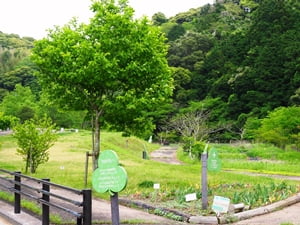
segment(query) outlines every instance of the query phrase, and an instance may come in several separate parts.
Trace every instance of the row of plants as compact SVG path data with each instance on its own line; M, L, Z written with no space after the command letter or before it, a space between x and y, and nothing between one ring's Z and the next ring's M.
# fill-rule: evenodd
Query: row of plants
M209 204L212 205L213 197L216 195L225 196L231 199L232 204L244 203L249 208L254 208L273 203L277 201L285 199L299 191L299 187L295 184L289 184L283 181L278 183L272 182L265 184L238 183L226 184L210 185L208 189ZM139 187L141 187L140 191L137 192L130 196L132 199L136 199L148 202L150 204L163 208L170 208L194 215L201 214L214 214L214 212L210 210L202 210L202 203L201 196L202 198L201 188L198 186L176 187L171 188L153 189L153 181L146 180L140 183ZM185 196L192 193L196 193L197 200L188 202Z

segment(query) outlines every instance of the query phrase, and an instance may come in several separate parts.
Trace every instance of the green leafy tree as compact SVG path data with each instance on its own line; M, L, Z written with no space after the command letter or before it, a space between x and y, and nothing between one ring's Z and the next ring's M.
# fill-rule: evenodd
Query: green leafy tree
M79 24L74 20L64 27L57 27L49 33L48 37L36 42L33 51L33 60L39 68L38 77L42 85L52 98L57 100L63 106L79 110L87 110L93 121L93 135L94 139L93 156L94 168L98 167L96 163L100 150L100 126L107 122L111 128L121 130L130 134L146 135L154 129L150 112L156 110L163 105L172 93L172 77L166 59L167 48L164 36L158 28L151 25L147 18L134 19L134 10L128 6L127 0L102 0L93 3L91 8L95 14L88 25Z
M66 110L63 108L59 107L55 102L50 100L46 93L42 93L40 96L40 100L38 102L37 116L40 118L44 115L46 115L51 118L51 120L55 123L57 127L70 128L78 128L82 127L83 124L85 120L84 120L86 116L86 112L84 111L76 110L78 111L70 110ZM89 126L90 128L90 122L89 124L88 128Z
M261 120L261 127L257 131L257 139L267 142L271 143L279 147L284 148L289 144L294 144L299 145L299 140L298 136L300 132L300 107L293 106L291 107L280 107L269 113L267 117Z
M18 118L17 118L13 116L8 116L3 114L5 113L1 112L0 113L0 130L6 130L11 128L19 122Z
M30 119L34 117L37 105L36 104L36 100L29 87L23 87L22 85L18 84L17 84L14 91L11 92L4 97L2 103L0 104L0 108L2 112L6 115L14 116L15 117L19 118L22 124L25 120Z
M54 126L49 119L45 118L40 120L33 120L33 119L25 121L24 124L17 125L14 129L14 136L17 140L17 146L18 144L17 153L22 156L22 157L25 162L25 172L27 173L29 169L31 173L35 173L39 165L48 161L49 159L49 153L48 149L53 145L56 139L56 135L57 134L53 133Z
M162 24L167 22L168 20L166 16L162 12L159 12L155 13L152 17L153 24L158 26Z

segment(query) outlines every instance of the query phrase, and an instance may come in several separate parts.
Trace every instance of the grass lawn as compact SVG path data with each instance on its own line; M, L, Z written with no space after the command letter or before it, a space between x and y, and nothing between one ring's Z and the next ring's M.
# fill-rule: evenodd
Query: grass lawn
M190 202L185 202L185 195L191 193L197 193L197 197L201 199L201 166L199 161L191 161L181 152L179 158L186 162L182 165L171 165L143 159L142 152L146 146L148 153L160 147L156 144L150 144L135 137L122 137L121 133L101 132L101 150L114 150L118 155L120 163L126 170L128 175L128 183L126 189L119 194L120 197L146 201L153 204L180 210L192 214L207 214L211 211L201 211L201 200ZM248 176L244 174L235 174L225 171L226 169L255 171L272 173L300 175L300 153L293 151L283 151L266 145L236 146L220 144L213 146L219 150L219 155L222 161L222 169L219 173L208 172L209 196L209 204L211 205L214 194L230 198L234 203L243 202L255 207L285 198L300 190L296 181L286 181L258 176ZM73 132L59 134L58 140L50 150L50 158L48 162L39 166L36 174L29 175L40 178L50 178L52 182L80 189L84 189L84 177L86 152L91 150L91 132L81 130L77 133ZM16 144L13 136L0 136L0 168L15 171L24 171L24 164L20 155L16 155ZM92 162L89 158L89 170L88 187L91 187ZM108 199L109 194L98 194L94 192L95 196ZM153 190L153 183L160 183L160 190ZM255 157L260 160L249 160L249 157Z

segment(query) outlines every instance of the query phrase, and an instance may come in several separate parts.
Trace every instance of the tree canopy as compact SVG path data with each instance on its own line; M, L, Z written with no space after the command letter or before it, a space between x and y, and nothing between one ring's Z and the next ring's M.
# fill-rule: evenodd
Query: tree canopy
M164 35L157 27L151 26L147 18L133 19L133 9L129 7L126 0L115 1L111 0L101 0L93 3L91 8L95 14L88 25L80 24L75 20L62 27L58 27L50 32L47 38L37 41L33 50L33 60L39 68L38 77L44 89L52 98L57 99L61 106L77 109L87 109L94 120L95 136L95 145L94 152L97 158L99 151L99 138L100 124L108 123L111 127L129 133L140 134L154 130L151 118L147 112L154 111L167 101L172 92L173 80L166 60L167 48Z

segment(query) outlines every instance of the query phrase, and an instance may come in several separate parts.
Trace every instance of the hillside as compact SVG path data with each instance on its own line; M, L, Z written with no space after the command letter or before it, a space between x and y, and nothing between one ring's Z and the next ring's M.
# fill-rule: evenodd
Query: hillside
M170 48L168 57L169 63L174 69L175 83L176 87L173 98L178 111L205 110L212 111L211 122L224 122L233 124L232 129L238 131L238 127L242 127L248 118L263 118L271 111L278 107L283 106L299 105L299 96L300 78L299 74L300 24L299 20L300 14L299 4L294 1L273 0L263 1L248 1L229 0L212 5L208 5L182 13L164 21L159 25L166 34Z
M26 59L30 52L30 50L33 46L34 39L30 37L24 37L22 38L16 34L6 34L0 31L0 100L10 91L14 90L16 84L20 83L25 86L29 85L34 80L32 72L32 66L30 62L26 61Z

